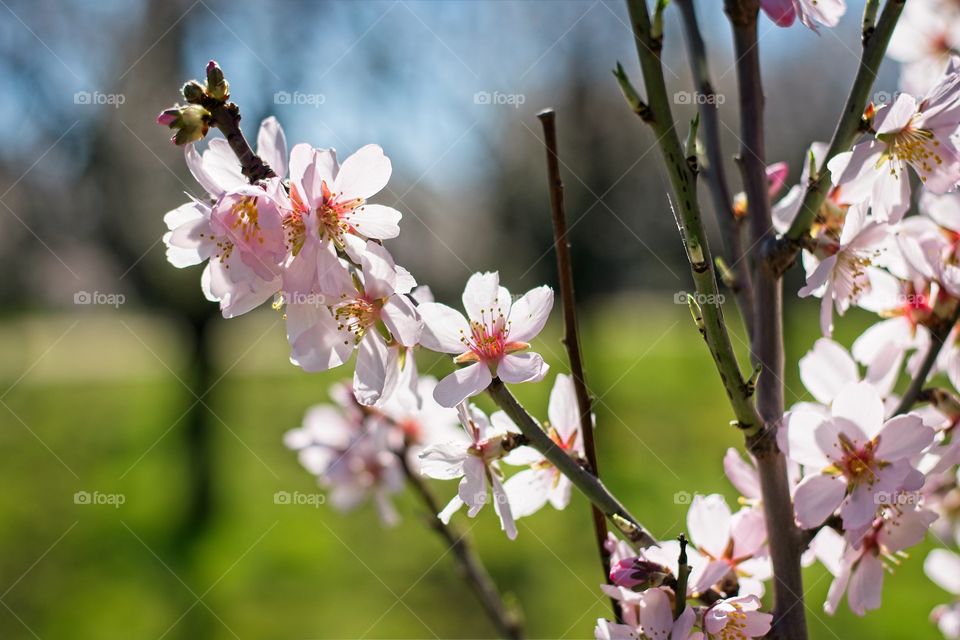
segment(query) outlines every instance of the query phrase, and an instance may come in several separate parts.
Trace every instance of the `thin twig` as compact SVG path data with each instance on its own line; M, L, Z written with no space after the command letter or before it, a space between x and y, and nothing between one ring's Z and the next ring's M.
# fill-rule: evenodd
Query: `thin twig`
M599 478L599 470L594 435L592 400L585 381L575 299L572 263L566 223L563 193L564 189L560 173L556 128L556 113L549 108L537 115L542 124L546 151L554 240L557 262L559 286L564 316L565 335L562 341L567 352L579 410L585 457L593 474ZM607 527L604 514L596 506L591 505L594 531L605 580L610 582L610 553L606 547ZM612 601L614 613L618 616L620 610L616 601Z
M952 330L960 318L960 304L949 319L938 324L931 332L931 340L929 348L919 368L914 374L910 384L892 415L899 415L909 412L917 401L943 347Z
M773 271L765 258L766 249L775 242L766 172L764 129L764 98L760 70L757 24L759 12L759 0L726 0L725 7L733 29L739 95L741 147L738 159L746 192L754 268L754 332L751 338L751 350L754 361L762 370L757 386L757 408L764 422L764 430L747 439L747 444L757 461L771 559L775 576L774 587L775 603L773 636L787 640L805 640L807 636L800 557L800 533L795 523L785 457L776 444L776 433L784 411L784 373L782 285L779 274Z
M516 612L505 603L494 582L471 545L466 535L454 532L450 526L443 523L437 516L440 511L440 506L420 475L410 468L405 452L396 453L408 482L429 512L428 525L441 536L452 551L461 575L477 597L488 616L503 637L515 640L523 638L522 624Z
M218 128L224 136L230 147L240 162L243 175L252 183L268 178L277 176L273 169L253 151L243 134L240 125L240 109L235 103L219 101L209 97L204 100L203 106L210 112L212 124Z
M513 421L528 440L530 445L542 454L559 471L564 475L595 505L608 517L629 544L636 550L657 545L656 540L606 487L602 483L592 472L580 464L555 442L548 435L498 378L494 378L487 390L494 401Z
M826 165L836 155L849 149L860 132L863 113L879 68L894 30L907 0L887 0L879 19L870 33L864 32L865 43L855 79L827 152L820 166L816 167L816 175L812 175L799 210L789 229L778 242L768 258L775 272L782 274L791 266L796 258L821 206L826 198L832 184L831 172Z
M644 105L619 66L616 75L629 102L643 107L634 109L652 128L667 169L678 209L678 219L699 300L705 304L690 308L703 316L698 325L716 365L739 427L747 434L757 434L762 428L762 423L751 398L753 389L742 376L725 322L709 247L701 219L696 190L697 157L687 157L680 143L670 109L661 60L662 38L654 33L645 0L626 0L648 100Z
M720 228L727 260L733 273L732 290L738 304L743 321L749 335L753 335L753 284L748 261L744 252L741 229L741 220L734 215L733 203L723 165L724 157L720 137L718 106L714 89L710 77L706 48L698 24L693 0L676 0L682 15L688 51L689 62L698 93L697 101L707 165L701 168L712 198L714 211Z

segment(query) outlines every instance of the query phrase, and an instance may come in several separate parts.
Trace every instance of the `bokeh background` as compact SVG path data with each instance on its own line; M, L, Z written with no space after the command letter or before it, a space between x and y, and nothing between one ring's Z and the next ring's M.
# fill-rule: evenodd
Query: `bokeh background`
M402 525L384 529L369 506L352 513L273 503L276 491L316 491L280 438L343 372L309 376L289 364L281 317L268 307L228 322L200 294L198 269L176 270L164 262L162 215L199 190L154 116L175 101L180 83L201 74L208 58L222 63L251 139L262 116L277 115L291 140L336 147L344 156L365 143L379 142L393 160L394 178L378 200L403 211L402 233L390 250L444 301L457 295L470 272L495 268L515 292L555 279L538 110L557 108L589 382L597 398L597 434L604 478L658 536L682 532L689 494L719 491L737 497L722 476L721 457L728 446L739 446L713 366L676 294L691 287L653 138L625 106L610 71L619 59L640 82L625 6L615 1L303 2L0 0L0 523L0 638L330 638L489 637L493 634L413 498L401 497ZM470 532L500 587L524 609L532 637L591 638L594 619L606 614L585 501L577 497L563 514L547 510L521 523L519 540L508 543L491 514L455 523ZM770 160L786 160L796 181L807 143L829 138L857 65L861 3L851 0L847 16L836 30L779 29L763 18L761 30ZM831 620L820 610L830 579L819 566L807 571L808 614L813 638L934 638L927 612L947 596L922 578L920 549L887 580L884 609L859 620L845 609ZM719 97L725 153L736 151L735 79L729 30L717 0L697 2ZM788 401L805 398L794 364L817 337L815 302L796 303L788 293ZM676 10L669 10L665 54L670 91L692 90ZM565 367L556 323L536 345L558 372ZM516 390L535 412L544 414L548 383ZM122 494L122 506L75 504L75 493ZM869 319L854 315L840 327L839 339L850 341ZM894 89L897 69L888 61L878 79L879 90ZM123 304L84 304L83 292L100 294ZM425 359L424 368L442 375L449 364ZM695 105L677 104L677 119L692 117ZM454 483L433 485L444 500Z

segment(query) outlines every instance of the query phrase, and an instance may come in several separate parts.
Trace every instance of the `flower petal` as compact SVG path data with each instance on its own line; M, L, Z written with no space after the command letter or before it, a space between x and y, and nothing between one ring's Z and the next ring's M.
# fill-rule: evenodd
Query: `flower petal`
M506 383L515 384L526 382L537 382L544 378L549 368L540 355L532 352L516 354L510 354L503 356L497 366L497 376Z
M540 286L526 293L512 305L509 314L510 325L509 336L510 341L528 342L540 333L547 320L552 309L554 296L551 288L546 286Z
M440 381L434 389L434 399L443 407L454 407L467 398L479 394L488 387L492 379L489 368L483 363L475 363L462 369L458 369Z
M796 488L794 495L794 505L797 522L804 528L812 528L820 524L825 520L840 506L846 492L846 482L832 476L818 474L814 474L803 479Z
M465 317L459 312L441 303L429 302L418 305L417 310L423 322L423 328L420 338L420 343L429 350L444 353L459 354L466 350L465 336L470 335L470 327Z

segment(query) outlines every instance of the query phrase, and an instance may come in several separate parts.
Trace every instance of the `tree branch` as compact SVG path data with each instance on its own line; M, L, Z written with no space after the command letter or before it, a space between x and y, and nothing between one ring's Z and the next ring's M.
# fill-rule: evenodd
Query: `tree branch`
M420 475L411 469L405 452L396 452L408 482L429 512L428 525L441 536L452 551L462 577L473 591L488 616L503 637L513 640L523 639L522 624L517 613L505 604L491 577L470 544L465 534L455 533L449 525L444 525L437 516L441 509L433 495Z
M538 451L563 474L597 507L611 520L627 541L636 550L656 545L656 541L638 521L602 483L593 473L580 464L555 443L498 378L494 378L487 390L494 401L513 421L528 440L530 445Z
M787 232L779 240L768 258L773 270L781 275L793 264L812 225L832 185L832 175L826 164L838 154L849 150L860 131L862 118L877 71L881 63L893 32L907 0L887 0L879 19L873 29L865 29L863 34L864 46L857 74L825 157L820 166L816 167L816 175L812 175L797 215ZM872 5L868 1L867 10Z
M734 215L731 196L723 164L724 157L720 139L718 107L710 77L706 49L698 24L693 0L675 0L681 11L686 37L690 67L697 88L701 130L707 163L702 169L713 200L713 206L720 228L727 260L733 273L732 290L737 301L748 334L753 335L753 284L748 261L743 248L741 229L741 220Z
M807 636L800 558L800 533L795 523L785 457L776 444L776 435L784 410L783 378L784 374L784 356L782 326L782 289L780 276L771 269L764 256L775 239L771 216L766 170L764 131L764 98L761 78L757 29L760 0L726 0L725 7L733 29L739 94L741 147L738 159L746 192L754 268L755 303L754 333L751 338L752 357L763 372L757 384L757 408L764 422L764 429L748 439L748 446L757 460L770 553L775 579L775 607L772 636L789 640L805 640Z
M541 121L544 133L554 239L556 253L559 285L564 315L565 334L562 341L567 352L579 410L585 456L593 474L599 479L599 469L595 444L592 405L592 399L587 388L583 366L575 298L572 263L565 216L564 189L560 173L556 128L556 113L551 109L540 112L537 116ZM610 582L610 553L606 547L607 527L604 514L597 506L591 505L594 532L605 581ZM619 607L614 599L612 603L615 616L619 617Z
M899 415L909 412L917 401L943 347L952 330L960 318L960 304L949 319L937 324L931 331L931 342L928 350L918 370L913 376L910 384L892 415Z
M206 98L202 105L211 113L211 123L221 131L232 150L240 162L243 175L252 183L268 178L277 176L273 169L253 151L243 134L239 125L240 119L240 111L238 106L232 102L218 101L212 98Z
M640 111L656 136L670 179L678 210L678 219L698 297L706 303L690 305L698 321L698 326L716 365L739 427L749 436L762 430L762 422L751 400L753 389L742 377L724 320L714 269L706 236L702 224L696 190L696 157L686 157L676 132L668 100L660 56L662 45L662 37L654 34L645 0L626 0L646 89L648 104L642 103L620 67L615 73L630 104L638 103L643 107Z

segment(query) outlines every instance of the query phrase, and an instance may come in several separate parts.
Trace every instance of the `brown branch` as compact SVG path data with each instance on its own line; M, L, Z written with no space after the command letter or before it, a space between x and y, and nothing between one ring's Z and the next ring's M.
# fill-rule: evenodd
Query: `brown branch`
M511 640L518 640L523 638L522 624L516 611L507 606L492 579L473 548L465 534L455 533L449 525L445 525L437 516L441 509L432 493L420 475L411 468L406 456L406 452L398 452L397 455L408 482L429 512L427 523L449 546L457 563L460 574L479 600L484 610L502 636Z
M757 387L757 408L764 423L764 429L747 439L748 445L757 462L774 577L775 604L772 637L788 640L805 640L807 636L800 557L800 533L795 523L785 457L776 444L776 432L782 418L784 407L783 377L784 369L782 286L780 275L773 270L766 259L767 250L776 240L772 224L766 172L764 132L764 97L761 79L757 27L760 0L725 0L725 7L733 29L739 94L741 147L738 159L746 192L754 269L754 332L751 338L752 359L762 370Z
M556 128L556 114L551 108L537 114L542 124L546 153L555 249L556 253L559 285L564 317L565 334L562 340L568 355L580 416L580 423L586 460L594 475L599 477L599 473L592 419L592 400L585 381L576 309L572 263L565 216L564 189L560 173ZM605 580L610 582L610 553L606 547L607 531L605 516L595 505L591 506L594 531ZM619 621L619 607L615 600L611 600L614 612Z
M729 265L733 273L733 281L730 287L734 294L748 334L753 334L753 285L749 262L743 248L741 222L734 214L731 196L723 164L724 156L720 139L718 107L710 77L706 48L698 24L693 0L676 0L682 15L688 50L689 62L698 93L698 106L706 158L706 164L700 169L708 185Z
M241 116L239 108L235 103L219 101L212 98L205 98L202 105L211 113L211 123L221 131L241 165L243 175L252 183L265 179L277 176L272 168L253 151L243 134L239 124Z
M925 384L950 333L960 318L960 303L949 319L943 320L931 329L931 342L918 371L914 373L910 384L892 415L900 415L908 412L918 400Z

